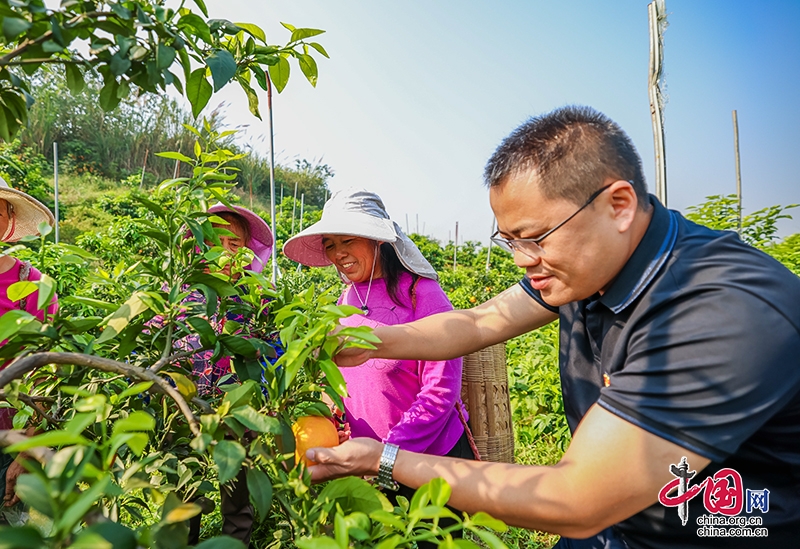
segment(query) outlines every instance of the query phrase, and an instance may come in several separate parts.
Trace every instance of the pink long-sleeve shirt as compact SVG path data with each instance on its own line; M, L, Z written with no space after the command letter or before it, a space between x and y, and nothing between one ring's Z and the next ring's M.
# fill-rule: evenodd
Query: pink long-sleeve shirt
M464 431L455 405L460 403L462 372L462 359L445 361L425 361L382 359L371 359L359 367L342 368L350 397L344 399L345 409L353 437L367 437L398 445L401 449L436 455L445 455L453 448ZM416 307L412 307L409 291L412 283L412 275L403 272L399 281L397 295L402 305L395 304L389 297L384 279L374 279L367 298L369 283L358 283L346 288L339 302L361 308L361 300L366 299L369 310L368 316L356 315L343 319L341 323L347 326L379 326L400 324L441 312L452 310L452 306L437 281L425 278L419 279L416 286Z
M0 317L9 311L20 308L20 301L11 301L7 294L8 288L13 284L20 281L20 274L22 263L20 260L15 258L15 264L7 271L0 274ZM48 315L56 314L57 309L57 298L54 297L49 306L44 310L38 309L38 291L35 291L27 297L25 310L39 320L44 320L45 311ZM9 429L13 428L12 420L16 410L12 408L0 408L0 429ZM36 269L32 267L27 280L33 281L37 281L41 279L41 273ZM0 369L4 368L6 364L1 364Z

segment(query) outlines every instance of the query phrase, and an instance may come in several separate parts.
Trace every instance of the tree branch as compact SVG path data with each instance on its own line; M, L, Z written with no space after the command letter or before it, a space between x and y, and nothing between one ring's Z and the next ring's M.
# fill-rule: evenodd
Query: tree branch
M32 47L42 43L49 39L53 36L53 31L50 29L34 40L27 40L21 43L17 48L0 58L0 67L10 64L10 61L19 56ZM114 12L88 12L90 13L80 14L71 19L64 24L64 29L76 24L85 18L98 18L102 17L115 16Z
M128 364L105 358L77 353L42 352L29 355L17 360L0 372L0 387L3 387L13 380L20 378L30 371L48 364L65 364L81 366L123 375L145 381L151 381L154 385L148 390L165 394L173 399L186 419L193 434L197 435L201 434L201 428L189 405L180 393L163 378L153 372Z

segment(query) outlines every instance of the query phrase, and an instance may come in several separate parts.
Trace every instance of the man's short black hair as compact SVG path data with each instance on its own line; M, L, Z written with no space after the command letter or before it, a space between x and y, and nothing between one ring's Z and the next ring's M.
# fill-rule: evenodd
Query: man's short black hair
M567 106L538 117L531 118L511 133L500 145L487 163L484 174L486 185L491 188L500 185L512 176L531 171L535 172L544 195L548 198L562 198L580 205L609 178L632 181L641 208L647 208L648 202L646 185L639 156L631 140L617 124L601 113L589 107L581 106Z

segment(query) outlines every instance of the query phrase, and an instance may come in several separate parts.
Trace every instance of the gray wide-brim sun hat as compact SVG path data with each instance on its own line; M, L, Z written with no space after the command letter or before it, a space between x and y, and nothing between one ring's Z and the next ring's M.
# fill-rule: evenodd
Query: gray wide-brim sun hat
M0 198L5 200L13 206L14 217L10 220L6 234L0 236L3 242L15 242L25 237L39 235L38 225L43 222L47 222L51 227L55 226L55 217L46 206L26 193L11 188L4 179L0 176Z
M321 220L307 228L286 242L283 249L285 255L292 260L307 266L321 267L333 264L326 255L322 240L324 235L351 235L391 244L395 250L401 263L410 271L422 277L438 280L437 272L424 257L414 243L404 234L399 225L390 219L381 198L377 194L361 189L350 189L335 192L324 206Z

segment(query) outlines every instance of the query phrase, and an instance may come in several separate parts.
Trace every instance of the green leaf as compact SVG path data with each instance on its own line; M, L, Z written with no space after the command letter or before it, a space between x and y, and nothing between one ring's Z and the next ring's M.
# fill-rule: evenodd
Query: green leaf
M41 279L37 283L39 292L38 295L37 308L40 310L46 310L52 302L54 298L56 289L56 284L55 280L46 274L42 274Z
M240 85L245 92L248 100L248 107L251 113L259 119L262 119L259 110L259 100L257 95L255 91L249 84L240 79L239 81Z
M2 32L7 41L11 42L18 36L31 28L32 24L28 21L24 19L13 17L4 17L2 21Z
M254 358L256 353L256 349L251 342L244 338L239 336L223 335L218 338L221 344L234 354L241 355L250 358Z
M279 419L259 413L249 405L236 408L231 411L231 415L243 425L247 428L262 433L281 434L280 424Z
M508 549L506 545L495 535L489 531L481 530L473 530L473 533L480 537L483 542L491 549Z
M74 95L78 94L85 88L85 82L83 74L78 66L73 64L65 64L66 80L69 91Z
M318 538L306 539L299 539L295 540L296 545L301 549L342 549L339 543L334 539L327 537L316 537Z
M192 113L195 118L199 117L200 112L205 108L213 93L211 84L207 80L205 75L207 69L204 67L193 70L187 82L186 89L187 98L192 106Z
M311 85L315 87L317 82L318 72L316 61L310 55L300 54L298 60L301 70Z
M182 162L192 164L193 160L179 152L170 151L168 152L164 152L156 153L156 157L157 156L169 159L178 160Z
M126 389L118 395L118 399L121 401L122 399L142 393L148 390L154 383L150 381L146 381L135 384Z
M49 488L41 478L33 474L23 474L17 478L16 492L22 501L34 509L51 518L54 516L54 503L51 497Z
M176 372L165 372L169 377L173 379L177 387L178 391L186 400L190 400L197 395L197 388L194 382L184 375Z
M494 518L486 512L477 512L469 518L470 523L477 526L480 526L491 529L498 532L505 532L508 528L504 522Z
M33 282L27 280L16 282L10 285L7 290L7 296L10 301L14 302L19 301L37 291L38 286Z
M219 536L206 540L195 546L195 549L246 549L245 545L240 540L224 535L223 536Z
M96 341L100 343L110 340L117 336L130 322L134 318L146 310L148 306L141 300L141 292L135 292L129 299L112 314L102 334Z
M14 444L6 449L9 452L21 452L36 447L54 447L66 445L83 445L88 444L87 440L78 434L62 431L50 431L48 432L34 436L26 440Z
M163 522L170 524L186 521L201 513L201 507L193 503L184 503L170 510L163 519Z
M315 29L307 28L298 28L293 30L291 35L290 42L294 42L306 39L315 36L319 35L325 32L324 30Z
M36 527L30 526L20 526L14 527L8 526L0 527L0 549L40 549L45 546L44 538Z
M259 517L262 521L266 519L271 506L273 491L272 483L267 475L259 469L252 468L247 470L246 476L247 486L253 506L257 512Z
M81 543L85 535L89 535L98 536L109 543L109 547L113 549L135 549L137 546L137 540L135 532L119 523L110 520L97 523L81 531L81 533L74 544L70 546L70 549L75 548L77 544ZM82 545L88 549L93 549L99 546L90 543L86 543ZM91 539L95 540L98 538L94 537Z
M205 20L193 13L187 13L181 17L178 23L178 28L185 29L183 28L188 28L194 31L193 34L202 40L207 44L212 44L212 40L209 27Z
M232 79L236 73L237 65L233 56L229 51L222 49L215 49L206 59L206 63L211 72L214 85L214 92L218 91Z
M262 41L262 42L266 42L266 36L264 32L261 28L254 24L248 23L238 23L238 21L235 25L251 35L256 38Z
M228 402L231 409L235 409L250 402L250 400L257 390L258 386L255 382L249 380L244 382L239 386L227 392L223 398L223 403Z
M237 442L233 441L224 440L217 443L213 456L215 462L217 466L220 484L224 484L236 477L240 470L243 462L246 456L246 452L243 446Z
M338 394L344 397L348 396L346 385L346 383L342 374L337 365L331 360L323 360L319 362L320 368L325 375L328 383Z
M131 61L122 55L118 52L112 56L109 66L111 73L115 76L119 76L123 74L130 69L131 65Z
M434 506L444 507L449 500L451 493L451 488L447 482L442 478L438 477L433 479L429 482L429 486L431 501Z
M172 47L161 44L159 44L157 48L156 57L156 66L159 70L163 70L169 68L176 58L176 50Z
M0 319L0 342L7 340L9 338L36 319L28 312L16 309L14 309L5 313Z
M310 42L308 45L313 48L326 58L329 58L329 56L325 49L324 50L323 46L318 43L314 42Z
M105 310L110 312L118 310L115 304L91 298L80 296L66 296L60 300L65 303L78 303Z
M99 102L102 109L107 112L111 111L117 107L120 101L117 93L119 88L118 82L112 78L106 82L101 91L99 97Z
M269 66L268 70L270 78L279 94L281 93L286 86L290 75L290 66L288 61L285 57L280 57L277 63L274 65Z
M217 340L217 335L215 331L208 321L201 317L197 316L186 318L187 323L195 330L200 337L200 342L204 348L213 348Z
M208 13L204 0L194 0L194 2L198 7L201 11L205 17L208 17Z
M83 491L77 499L66 509L61 517L54 525L56 531L62 533L68 533L76 526L105 493L105 491L111 480L109 476L105 475L99 480L93 482L87 490Z
M346 477L330 481L318 495L318 500L323 501L327 499L339 504L345 513L360 512L368 514L374 511L382 510L391 512L393 507L379 490L362 479L354 477Z
M151 431L155 429L155 419L149 414L141 410L136 410L129 414L127 417L119 419L114 422L112 434L142 431Z

